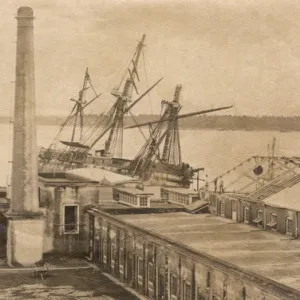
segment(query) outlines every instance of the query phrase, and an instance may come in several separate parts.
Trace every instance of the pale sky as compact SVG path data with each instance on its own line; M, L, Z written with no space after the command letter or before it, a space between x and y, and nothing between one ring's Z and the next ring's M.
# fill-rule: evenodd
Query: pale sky
M161 100L172 100L176 84L183 84L181 103L184 107L181 112L187 112L232 104L236 107L229 112L234 115L300 115L300 0L197 0L193 1L133 0L129 1L73 0L3 0L0 4L0 51L1 55L0 66L1 81L0 86L0 115L9 114L13 103L15 60L16 22L14 16L19 6L31 6L34 10L35 18L35 57L37 114L66 115L71 108L70 98L76 96L81 86L85 68L89 67L91 77L98 92L106 92L104 101L107 105L115 99L108 94L113 80L120 69L132 54L143 33L147 34L145 56L149 85L163 75L164 79L151 95L153 112L159 112ZM134 113L143 113L150 112L149 98L145 98L135 109ZM102 105L100 101L94 108L94 112L101 111Z

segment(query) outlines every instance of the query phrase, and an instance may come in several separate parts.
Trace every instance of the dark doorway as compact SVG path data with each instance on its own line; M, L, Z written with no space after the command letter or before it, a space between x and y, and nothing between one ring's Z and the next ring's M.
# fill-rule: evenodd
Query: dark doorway
M7 236L7 228L8 224L7 219L3 213L0 213L0 258L5 258L6 256Z
M158 273L158 299L160 300L164 299L165 295L165 277L163 271L160 269Z
M133 259L131 254L129 253L128 252L127 267L127 282L131 287L133 284Z
M97 263L100 263L101 258L100 257L100 241L101 240L97 239L95 241L95 249L94 258Z
M67 233L76 232L78 229L78 206L76 205L69 205L64 207L65 208L64 215L65 222L64 227L64 231Z

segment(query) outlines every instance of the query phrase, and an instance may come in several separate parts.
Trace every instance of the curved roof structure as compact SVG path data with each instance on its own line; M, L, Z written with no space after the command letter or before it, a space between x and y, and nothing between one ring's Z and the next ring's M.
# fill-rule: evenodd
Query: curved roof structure
M77 176L91 180L94 180L105 185L113 185L125 183L135 183L139 182L138 180L128 176L115 173L107 170L95 168L82 168L78 169L74 169L67 172L73 174Z

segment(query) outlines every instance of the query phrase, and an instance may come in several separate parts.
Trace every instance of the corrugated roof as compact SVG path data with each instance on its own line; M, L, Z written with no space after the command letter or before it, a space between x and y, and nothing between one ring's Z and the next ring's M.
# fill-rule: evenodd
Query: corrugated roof
M300 183L297 184L289 188L285 188L285 189L269 197L262 201L265 203L265 204L282 208L290 209L291 210L300 211Z

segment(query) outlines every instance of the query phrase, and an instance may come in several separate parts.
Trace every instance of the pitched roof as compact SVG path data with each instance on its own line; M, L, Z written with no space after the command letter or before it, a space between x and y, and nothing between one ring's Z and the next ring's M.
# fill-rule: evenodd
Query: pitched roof
M300 211L300 183L298 183L291 187L285 189L263 200L264 203L271 206L275 206L276 207L290 209L288 210Z

